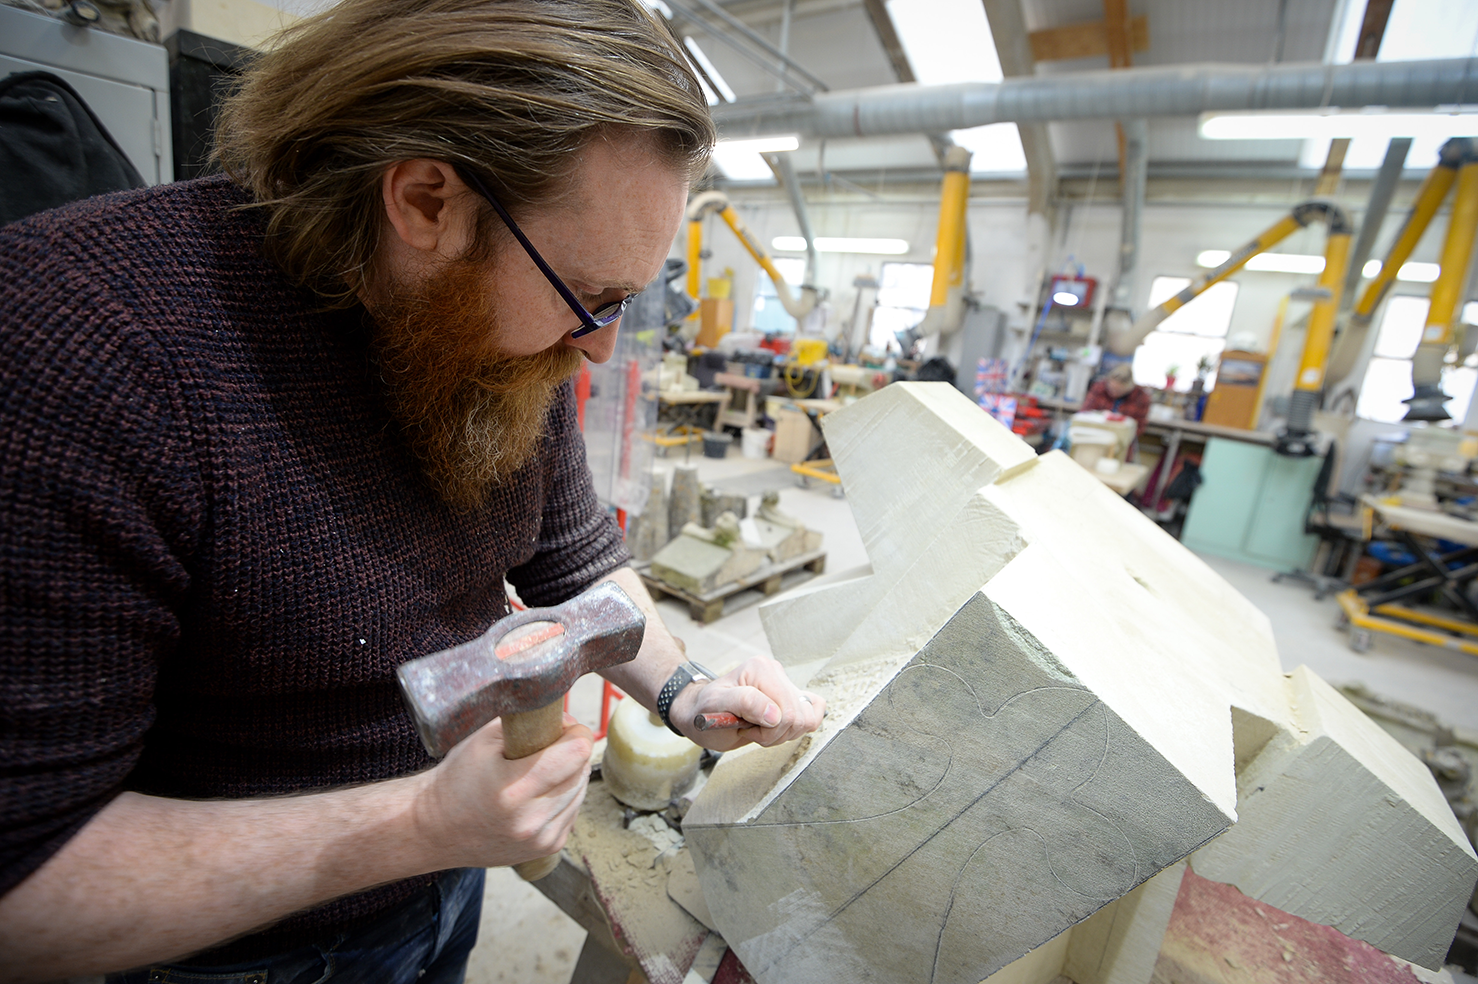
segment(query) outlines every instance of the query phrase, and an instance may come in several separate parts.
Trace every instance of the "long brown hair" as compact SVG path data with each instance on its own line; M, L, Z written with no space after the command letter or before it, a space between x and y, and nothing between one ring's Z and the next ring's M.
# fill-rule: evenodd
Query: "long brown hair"
M695 180L706 167L716 134L699 85L670 29L635 0L343 0L334 7L287 28L276 46L259 57L221 110L216 136L215 156L231 178L254 193L257 206L266 209L267 252L293 281L310 287L334 304L349 304L367 285L384 216L379 183L383 170L396 161L429 158L472 167L513 212L556 201L587 142L613 127L650 133L660 161Z

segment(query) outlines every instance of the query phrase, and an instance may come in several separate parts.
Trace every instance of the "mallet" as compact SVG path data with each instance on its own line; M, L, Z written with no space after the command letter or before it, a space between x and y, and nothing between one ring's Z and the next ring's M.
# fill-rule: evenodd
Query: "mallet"
M640 647L646 623L645 615L620 586L604 581L558 606L523 610L499 621L477 639L403 664L396 675L424 745L433 757L442 757L458 743L496 717L502 717L506 758L523 758L553 744L562 734L562 697L581 675L634 659ZM551 872L558 862L558 854L514 866L521 876L532 882Z

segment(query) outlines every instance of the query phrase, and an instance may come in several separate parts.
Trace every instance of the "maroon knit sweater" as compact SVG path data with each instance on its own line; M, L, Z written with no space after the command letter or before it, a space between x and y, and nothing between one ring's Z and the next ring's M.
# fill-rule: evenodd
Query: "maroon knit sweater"
M207 179L93 199L0 229L0 763L0 894L33 872L121 790L187 799L273 795L380 780L429 766L394 679L397 664L475 637L506 612L505 575L529 604L556 604L628 560L619 532L595 498L571 399L556 401L540 455L477 512L455 511L434 497L389 415L369 360L367 319L362 309L324 313L262 258L260 213L232 209L248 196L223 179ZM333 901L205 956L208 963L251 959L372 918L432 880L427 876Z

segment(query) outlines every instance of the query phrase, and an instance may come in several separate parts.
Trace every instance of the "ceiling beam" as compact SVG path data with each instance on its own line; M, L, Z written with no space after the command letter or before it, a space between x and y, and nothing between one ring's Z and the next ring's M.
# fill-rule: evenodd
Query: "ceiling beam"
M1107 27L1105 21L1077 23L1031 31L1028 36L1033 57L1037 61L1069 60L1108 55ZM1132 51L1144 51L1149 49L1149 29L1147 15L1139 15L1130 19L1130 46Z
M982 0L1003 74L1006 78L1029 77L1035 75L1035 62L1020 0ZM1056 191L1057 176L1056 165L1046 124L1017 124L1027 164L1029 213L1046 214Z
M908 83L917 81L905 51L886 7L885 0L864 0L864 7L880 43L892 67L898 82Z
M863 0L866 12L881 45L888 58L898 82L911 83L917 80L892 20L887 10L885 0ZM927 134L937 160L943 169L945 152L952 142L948 135L943 133Z
M1132 67L1131 29L1127 0L1103 0L1104 17L1104 36L1111 70ZM1127 145L1126 136L1122 123L1115 121L1118 156L1118 169L1122 195L1127 171Z
M1372 61L1376 58L1391 11L1395 0L1367 0L1353 60L1358 61ZM1343 164L1350 142L1348 138L1338 138L1331 141L1325 163L1315 184L1314 195L1319 197L1333 195L1338 188L1342 172Z

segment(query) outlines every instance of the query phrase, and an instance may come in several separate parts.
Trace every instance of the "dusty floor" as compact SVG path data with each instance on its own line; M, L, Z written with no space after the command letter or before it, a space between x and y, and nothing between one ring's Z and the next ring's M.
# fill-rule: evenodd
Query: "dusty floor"
M1304 663L1333 685L1361 681L1378 694L1428 709L1450 724L1478 731L1478 658L1380 634L1369 651L1360 655L1349 649L1346 636L1333 627L1338 608L1330 597L1316 603L1311 588L1292 582L1272 583L1271 571L1213 557L1203 559L1270 617L1286 670ZM533 887L520 881L509 869L489 870L480 938L469 968L468 984L515 982L522 984L568 984L586 933ZM722 461L693 456L703 481L755 496L766 486L781 490L781 508L825 533L828 571L841 571L867 563L866 556L845 499L833 496L828 488L799 489L788 471L773 461L744 459L736 454ZM667 625L687 643L691 657L720 672L754 653L769 651L755 605L732 612L707 627L692 622L685 606L669 599L659 604ZM572 694L571 712L594 727L599 715L600 680L586 677Z

